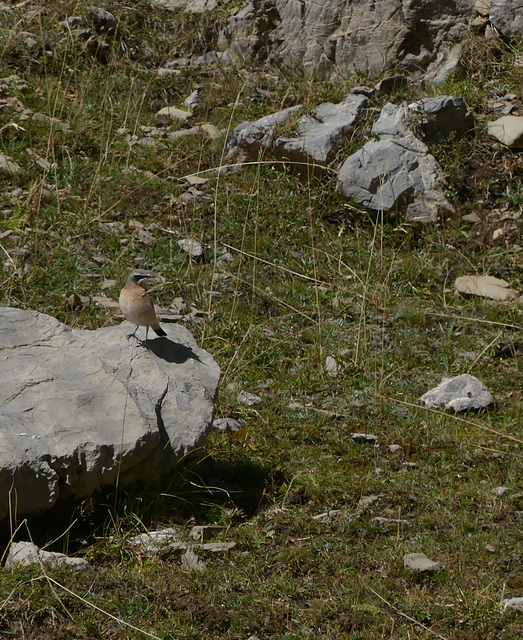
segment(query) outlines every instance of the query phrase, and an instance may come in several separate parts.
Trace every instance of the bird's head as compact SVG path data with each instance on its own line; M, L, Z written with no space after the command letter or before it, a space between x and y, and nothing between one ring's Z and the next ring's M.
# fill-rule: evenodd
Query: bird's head
M131 272L128 278L128 282L134 283L145 288L146 283L150 279L154 279L157 277L156 274L144 270L138 269Z

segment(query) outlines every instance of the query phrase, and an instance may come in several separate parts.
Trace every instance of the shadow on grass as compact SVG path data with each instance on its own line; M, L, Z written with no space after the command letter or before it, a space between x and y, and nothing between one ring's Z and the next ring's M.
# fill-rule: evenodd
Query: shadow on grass
M140 481L129 485L115 493L114 486L83 500L70 499L61 501L54 507L40 516L27 518L26 523L22 515L18 517L18 532L13 537L8 521L0 522L0 543L5 549L11 539L15 541L30 541L48 550L76 554L86 547L112 535L136 535L145 531L174 525L181 526L188 524L222 524L251 518L267 505L284 480L280 473L276 475L256 462L248 460L237 462L217 460L208 457L202 460L187 459L167 477L155 484Z

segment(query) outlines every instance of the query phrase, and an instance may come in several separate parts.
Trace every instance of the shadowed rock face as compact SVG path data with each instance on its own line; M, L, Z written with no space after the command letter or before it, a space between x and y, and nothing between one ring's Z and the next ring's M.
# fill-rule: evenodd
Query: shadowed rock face
M37 312L0 307L0 520L6 518L11 510L20 514L35 514L48 510L58 501L72 496L81 498L118 481L121 486L138 479L153 483L170 471L183 455L203 444L212 426L213 403L220 375L219 367L210 354L199 348L188 330L178 325L166 325L167 337L148 340L148 350L125 338L132 326L127 323L94 331L71 329L51 317Z
M375 76L397 65L412 71L425 69L436 60L440 48L444 43L460 41L468 32L468 25L477 14L474 0L382 0L378 2L366 0L325 0L321 2L309 0L252 0L245 4L240 12L231 18L221 40L222 45L240 58L258 62L268 59L273 63L301 69L321 80L337 74L348 76L356 71Z

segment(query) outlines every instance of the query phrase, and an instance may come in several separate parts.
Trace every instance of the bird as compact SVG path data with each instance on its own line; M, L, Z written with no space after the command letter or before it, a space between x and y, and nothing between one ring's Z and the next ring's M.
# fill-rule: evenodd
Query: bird
M167 336L166 332L162 329L157 318L152 300L146 289L146 282L148 278L156 278L155 274L150 273L146 271L138 269L131 272L119 296L119 304L122 312L126 320L136 325L134 332L128 335L127 338L136 337L136 332L140 326L146 326L146 334L145 341L139 341L143 346L147 340L149 327L153 329L158 336Z

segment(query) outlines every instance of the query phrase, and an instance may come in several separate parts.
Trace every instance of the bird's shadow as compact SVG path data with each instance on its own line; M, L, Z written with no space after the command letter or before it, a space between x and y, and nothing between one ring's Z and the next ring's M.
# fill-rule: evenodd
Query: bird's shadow
M175 363L180 364L185 362L190 359L195 360L200 363L202 362L198 356L190 347L173 341L166 337L158 337L160 338L149 339L141 342L141 345L159 358L171 363Z

